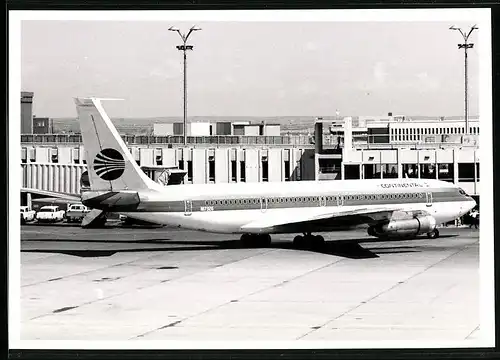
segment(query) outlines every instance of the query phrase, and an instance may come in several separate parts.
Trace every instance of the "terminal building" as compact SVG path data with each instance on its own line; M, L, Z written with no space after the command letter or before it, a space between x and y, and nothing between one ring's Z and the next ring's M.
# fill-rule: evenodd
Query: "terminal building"
M183 124L160 124L165 126L155 126L153 135L122 135L135 160L148 176L156 180L160 169L174 169L186 173L182 180L185 184L214 183L358 179L385 178L425 178L449 181L459 185L479 201L479 119L470 119L468 134L465 129L464 121L440 119L416 121L390 114L384 117L311 118L311 125L314 129L314 137L303 135L277 135L280 126L237 122L227 124L193 123L188 126L187 146L183 145ZM21 171L22 187L58 192L79 193L82 186L81 178L87 169L87 163L80 134L34 134L31 127L30 132L21 134Z

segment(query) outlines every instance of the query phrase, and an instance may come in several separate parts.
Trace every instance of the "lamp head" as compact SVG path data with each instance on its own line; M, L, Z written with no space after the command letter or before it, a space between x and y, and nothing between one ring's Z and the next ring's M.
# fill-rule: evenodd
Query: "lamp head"
M193 31L197 31L202 30L201 28L195 25L191 27L190 30Z
M176 27L172 26L167 30L172 31L178 31L180 30Z

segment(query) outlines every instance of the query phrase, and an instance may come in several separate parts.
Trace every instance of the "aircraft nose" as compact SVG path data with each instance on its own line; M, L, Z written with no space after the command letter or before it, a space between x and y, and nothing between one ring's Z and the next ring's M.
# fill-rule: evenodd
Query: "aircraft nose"
M476 201L475 200L471 198L470 200L466 201L462 208L462 215L469 213L476 205Z

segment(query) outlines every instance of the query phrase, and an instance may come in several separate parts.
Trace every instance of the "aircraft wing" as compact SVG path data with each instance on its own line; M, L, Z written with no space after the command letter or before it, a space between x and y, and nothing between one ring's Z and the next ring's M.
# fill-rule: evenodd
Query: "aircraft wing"
M380 208L365 208L349 210L343 210L332 212L315 213L304 215L303 213L294 215L287 214L278 217L270 216L264 216L241 227L242 231L270 231L277 228L304 226L318 224L337 223L341 225L351 226L365 224L371 225L383 221L390 219L393 213L402 209L397 208Z
M23 188L25 187L21 188L21 193L28 193L42 197L56 198L64 200L77 202L81 202L81 198L80 194L76 194L60 192L56 192L37 189L31 188Z

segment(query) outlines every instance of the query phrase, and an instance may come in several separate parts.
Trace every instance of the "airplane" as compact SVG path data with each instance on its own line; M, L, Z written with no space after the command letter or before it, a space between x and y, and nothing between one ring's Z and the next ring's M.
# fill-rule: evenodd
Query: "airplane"
M476 204L475 200L453 183L428 179L382 179L243 183L190 184L163 186L150 179L139 167L105 111L99 98L74 98L81 130L88 167L90 190L81 194L83 204L91 208L112 212L117 212L131 218L170 226L216 233L240 234L244 246L268 246L271 242L271 234L298 233L293 240L295 246L302 248L321 246L325 241L323 236L312 234L363 227L367 227L369 235L385 240L410 238L425 234L431 239L439 238L438 224L452 221L469 212Z

